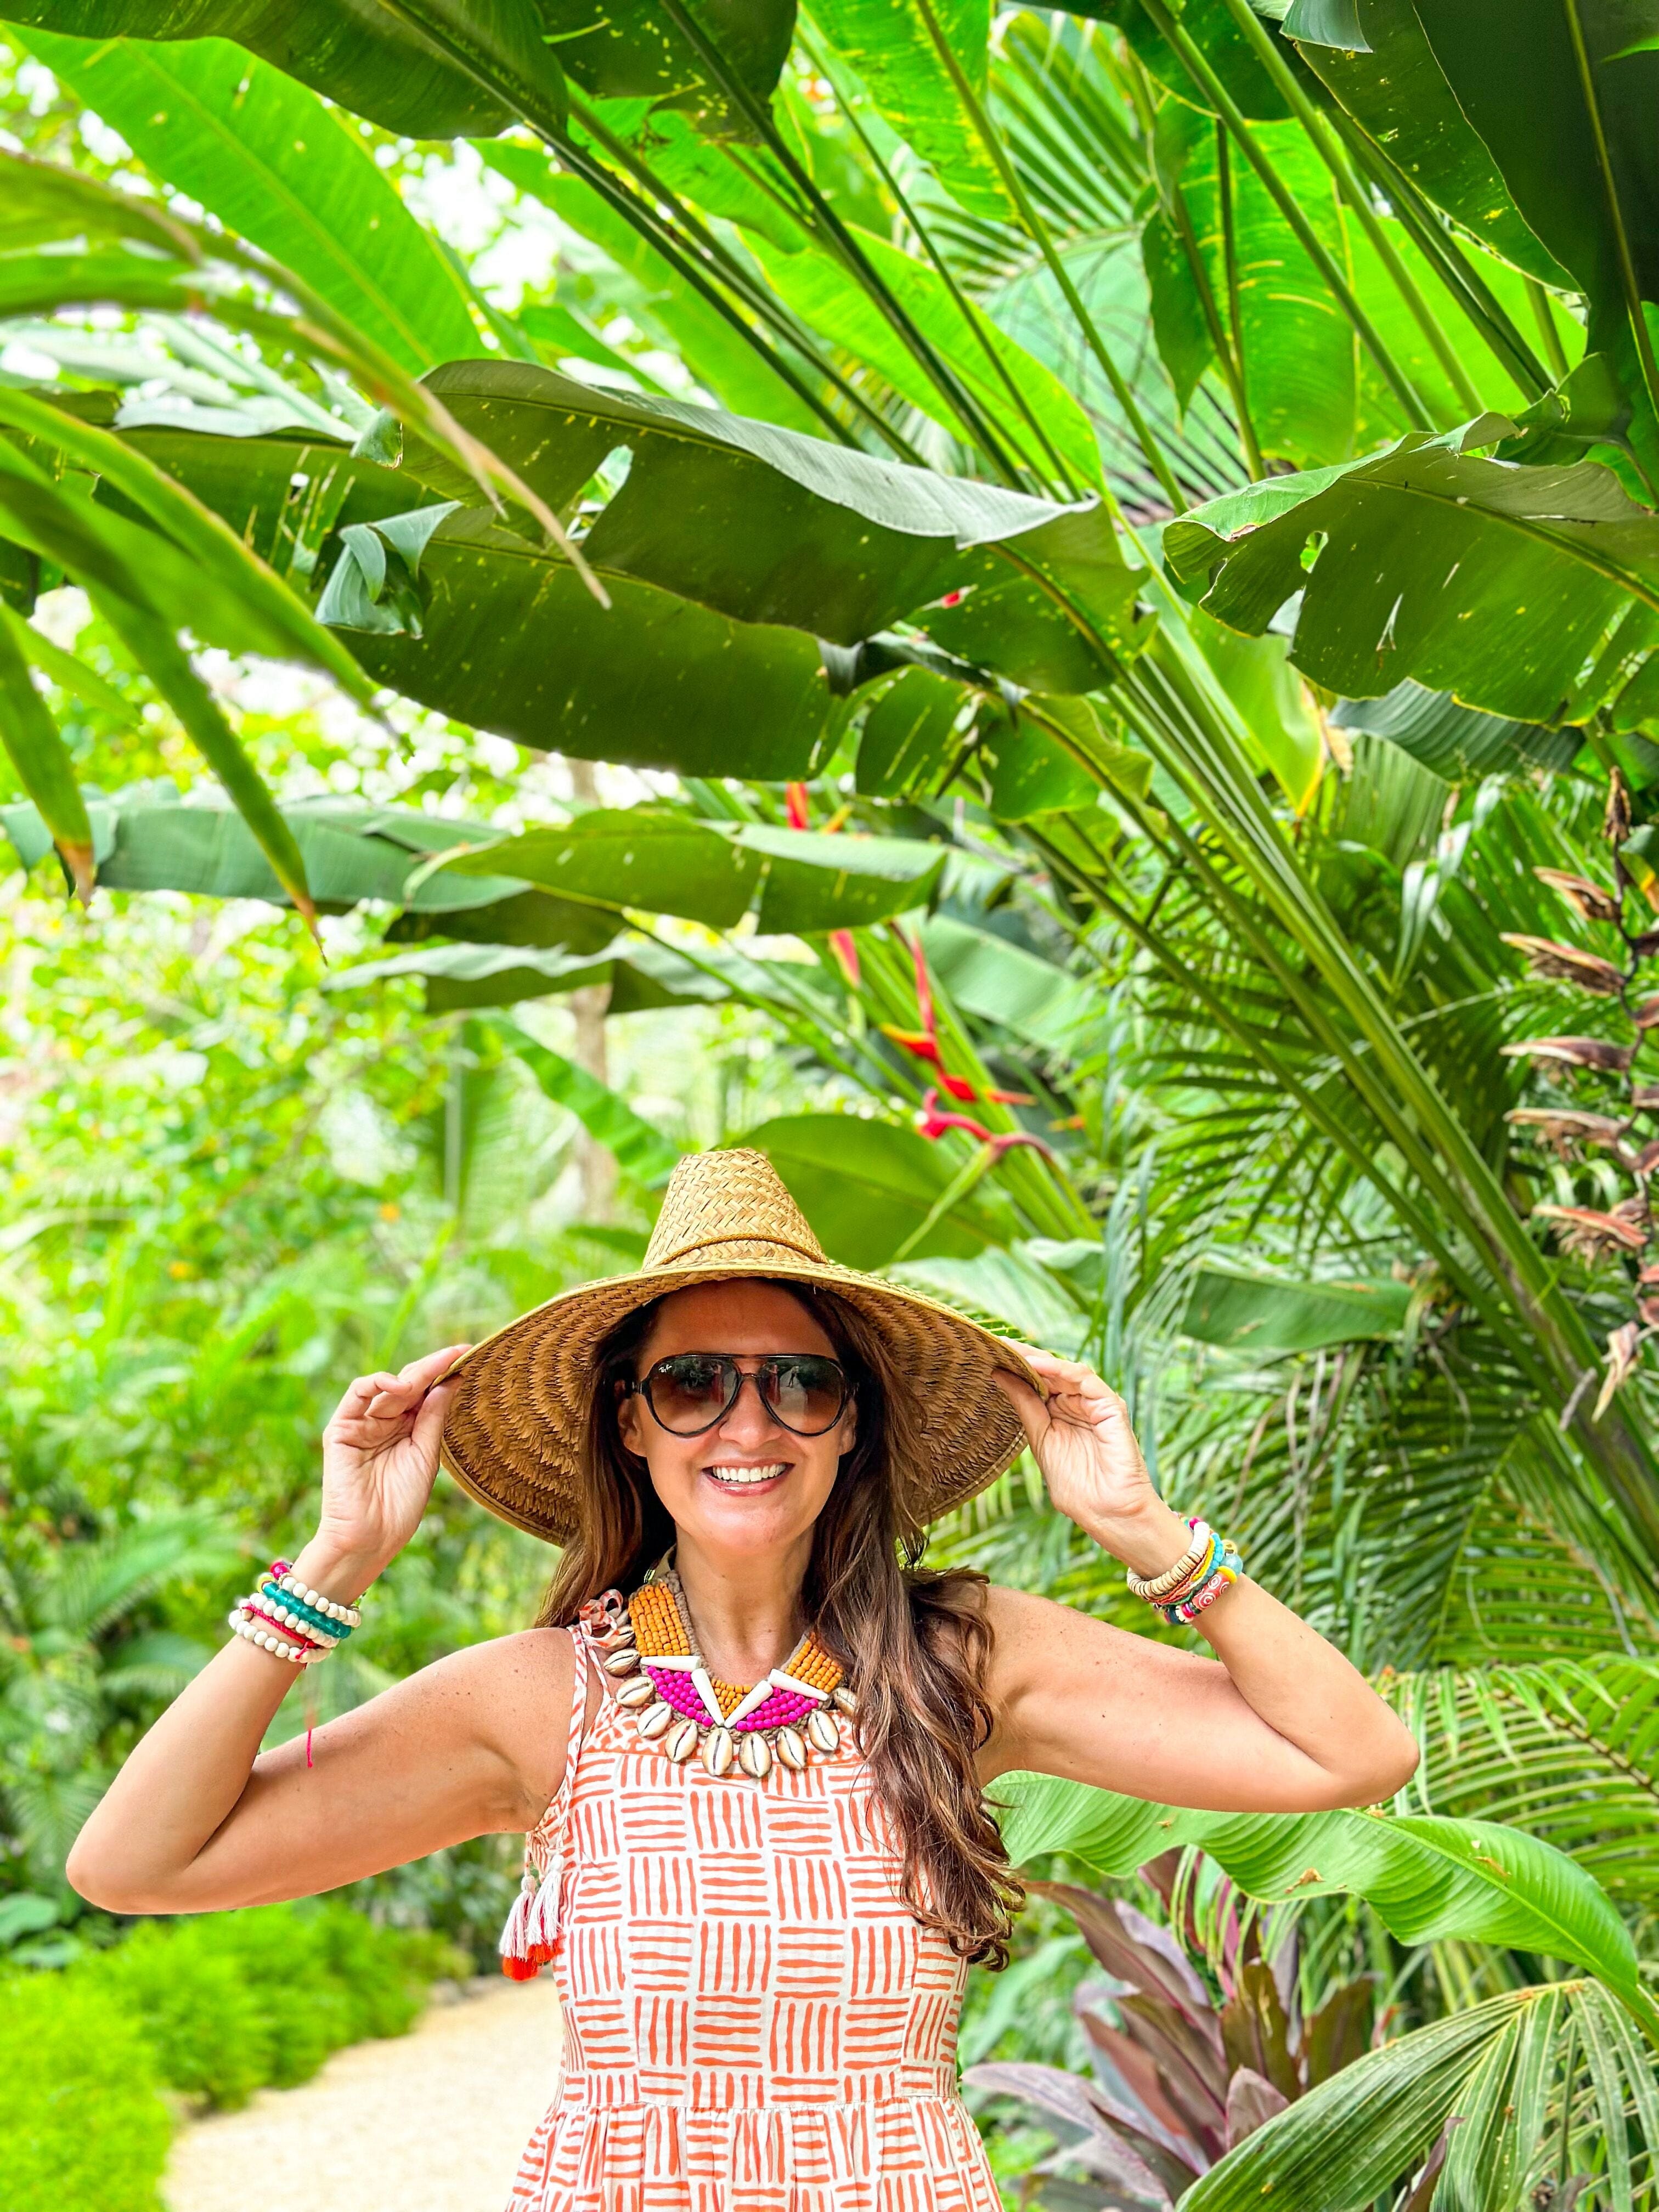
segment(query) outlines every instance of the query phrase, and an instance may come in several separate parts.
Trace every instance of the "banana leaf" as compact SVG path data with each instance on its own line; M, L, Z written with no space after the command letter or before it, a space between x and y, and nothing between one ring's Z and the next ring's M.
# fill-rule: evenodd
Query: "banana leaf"
M1520 1949L1571 1962L1595 1972L1657 2045L1659 2007L1645 1990L1631 1935L1600 1885L1573 1861L1540 1839L1488 1821L1342 1810L1301 1815L1244 1815L1159 1806L1055 1778L1020 1773L1003 1777L994 1785L1006 1849L1016 1865L1057 1850L1079 1859L1102 1876L1125 1875L1166 1850L1195 1844L1213 1857L1248 1895L1264 1899L1342 1893L1364 1897L1398 1940L1412 1945L1451 1937Z
M1218 620L1249 635L1261 635L1280 608L1303 590L1291 657L1314 680L1350 699L1378 698L1407 678L1491 714L1544 725L1588 714L1607 688L1616 727L1641 719L1647 651L1643 632L1602 671L1596 654L1620 620L1659 606L1659 519L1629 497L1612 471L1595 462L1518 469L1463 450L1507 426L1496 417L1436 439L1413 434L1363 460L1270 480L1203 506L1166 529L1163 548L1172 574ZM1321 542L1309 568L1303 551L1317 532Z
M410 210L348 118L288 75L224 40L70 40L37 31L27 37L29 49L122 136L153 171L306 280L405 367L418 372L440 361L483 350L465 280Z

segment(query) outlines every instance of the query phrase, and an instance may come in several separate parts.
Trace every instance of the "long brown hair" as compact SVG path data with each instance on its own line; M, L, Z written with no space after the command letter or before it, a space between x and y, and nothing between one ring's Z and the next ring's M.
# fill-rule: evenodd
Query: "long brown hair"
M921 1920L944 1935L960 1956L1006 1966L1012 1920L1024 1897L981 1795L974 1762L994 1723L986 1685L994 1636L983 1608L984 1576L968 1570L935 1572L920 1568L927 1534L908 1502L926 1455L919 1413L877 1330L830 1290L780 1281L824 1329L854 1385L857 1436L817 1522L802 1594L804 1609L858 1690L857 1735L877 1791L897 1828L902 1846L902 1896ZM579 1532L562 1554L540 1615L540 1626L573 1624L582 1602L614 1586L630 1592L674 1542L675 1527L655 1493L645 1460L623 1446L617 1422L617 1382L636 1378L636 1357L650 1332L659 1300L630 1314L597 1347L585 1449L579 1471Z

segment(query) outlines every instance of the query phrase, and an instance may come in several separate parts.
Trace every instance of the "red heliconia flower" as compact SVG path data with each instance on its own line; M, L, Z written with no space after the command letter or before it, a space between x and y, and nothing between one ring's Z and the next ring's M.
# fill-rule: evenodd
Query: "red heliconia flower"
M796 830L806 830L810 822L809 798L805 783L799 781L789 781L786 787L787 817L789 826Z
M830 933L828 942L849 987L856 992L861 986L861 970L855 939L851 930L841 929Z
M971 1136L989 1149L992 1164L1010 1150L1022 1146L1035 1149L1050 1161L1055 1157L1050 1148L1038 1138L1026 1132L994 1133L969 1116L939 1110L939 1091L932 1088L925 1094L920 1133L935 1142L950 1130L958 1130Z
M882 1024L882 1033L915 1056L935 1066L942 1067L942 1058L937 1038L924 1031L919 1032L905 1031L890 1024Z

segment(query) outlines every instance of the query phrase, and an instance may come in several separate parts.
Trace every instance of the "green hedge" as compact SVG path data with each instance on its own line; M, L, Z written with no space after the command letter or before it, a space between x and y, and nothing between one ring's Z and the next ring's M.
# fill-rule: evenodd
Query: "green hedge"
M261 2086L289 2087L311 2076L333 2049L365 2038L398 2035L412 2026L435 1976L466 1971L470 1962L440 1936L379 1927L343 1905L270 1906L205 1918L142 1923L122 1942L58 1972L15 1973L0 1981L0 2203L6 2212L153 2212L173 2124L158 2083L214 2108L236 2107Z
M157 2090L155 2056L137 2021L113 1993L89 1975L44 1972L8 1976L0 1984L0 2204L15 2212L158 2212L156 2187L167 2153L173 2118Z

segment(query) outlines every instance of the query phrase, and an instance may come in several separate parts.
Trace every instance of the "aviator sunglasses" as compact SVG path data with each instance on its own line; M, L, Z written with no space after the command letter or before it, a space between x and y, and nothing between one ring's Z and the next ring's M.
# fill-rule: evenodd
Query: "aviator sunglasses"
M695 1436L716 1425L733 1408L746 1376L734 1357L691 1351L657 1360L641 1381L624 1382L625 1395L641 1395L659 1426L678 1436ZM777 1355L759 1359L750 1373L763 1405L781 1425L802 1437L821 1435L834 1426L853 1394L845 1371L834 1358L816 1355Z

